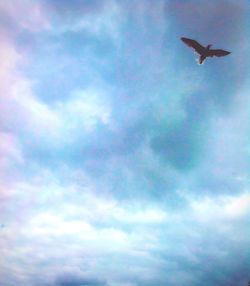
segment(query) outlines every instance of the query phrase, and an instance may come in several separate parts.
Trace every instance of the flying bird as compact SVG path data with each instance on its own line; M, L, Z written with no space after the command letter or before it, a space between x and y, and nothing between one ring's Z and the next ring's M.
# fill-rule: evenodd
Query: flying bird
M197 54L198 52L199 58L199 64L202 64L208 56L209 57L215 57L213 56L219 57L228 55L230 52L220 49L210 49L212 45L210 44L205 47L200 44L196 41L192 39L181 37L181 40L188 46L194 49Z

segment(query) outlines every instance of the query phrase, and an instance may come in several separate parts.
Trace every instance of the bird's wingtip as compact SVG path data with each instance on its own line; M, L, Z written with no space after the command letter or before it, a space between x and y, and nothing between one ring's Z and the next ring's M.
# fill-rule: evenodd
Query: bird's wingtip
M190 40L191 39L184 37L179 38L185 43L188 43Z

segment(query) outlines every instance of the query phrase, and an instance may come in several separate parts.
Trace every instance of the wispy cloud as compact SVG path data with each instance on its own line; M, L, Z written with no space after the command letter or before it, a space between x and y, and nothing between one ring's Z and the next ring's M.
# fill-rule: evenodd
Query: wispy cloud
M249 103L248 94L249 84L246 80L246 64L241 59L248 45L245 22L246 2L228 1L203 3L199 5L195 2L139 1L38 1L34 3L24 0L0 5L1 22L0 103L0 185L0 250L1 256L0 285L65 285L127 286L146 285L201 285L205 280L207 285L246 285L248 279L249 251L249 182L248 173L249 149L248 123ZM228 59L213 59L200 67L178 38L184 35L233 51Z

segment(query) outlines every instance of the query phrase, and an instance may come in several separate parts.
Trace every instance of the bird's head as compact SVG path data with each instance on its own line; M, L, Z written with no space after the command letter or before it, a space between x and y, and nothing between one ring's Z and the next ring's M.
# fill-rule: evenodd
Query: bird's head
M212 46L212 44L210 44L208 45L207 46L208 51Z

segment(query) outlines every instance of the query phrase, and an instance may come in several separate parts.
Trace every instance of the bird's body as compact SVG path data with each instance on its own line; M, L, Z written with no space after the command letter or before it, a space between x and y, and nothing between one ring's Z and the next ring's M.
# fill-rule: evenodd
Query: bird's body
M209 57L215 57L213 56L219 57L228 55L230 52L220 49L211 49L211 46L213 45L209 45L206 47L203 46L196 41L194 40L182 37L181 40L188 46L194 49L199 56L199 63L202 64L208 56Z

